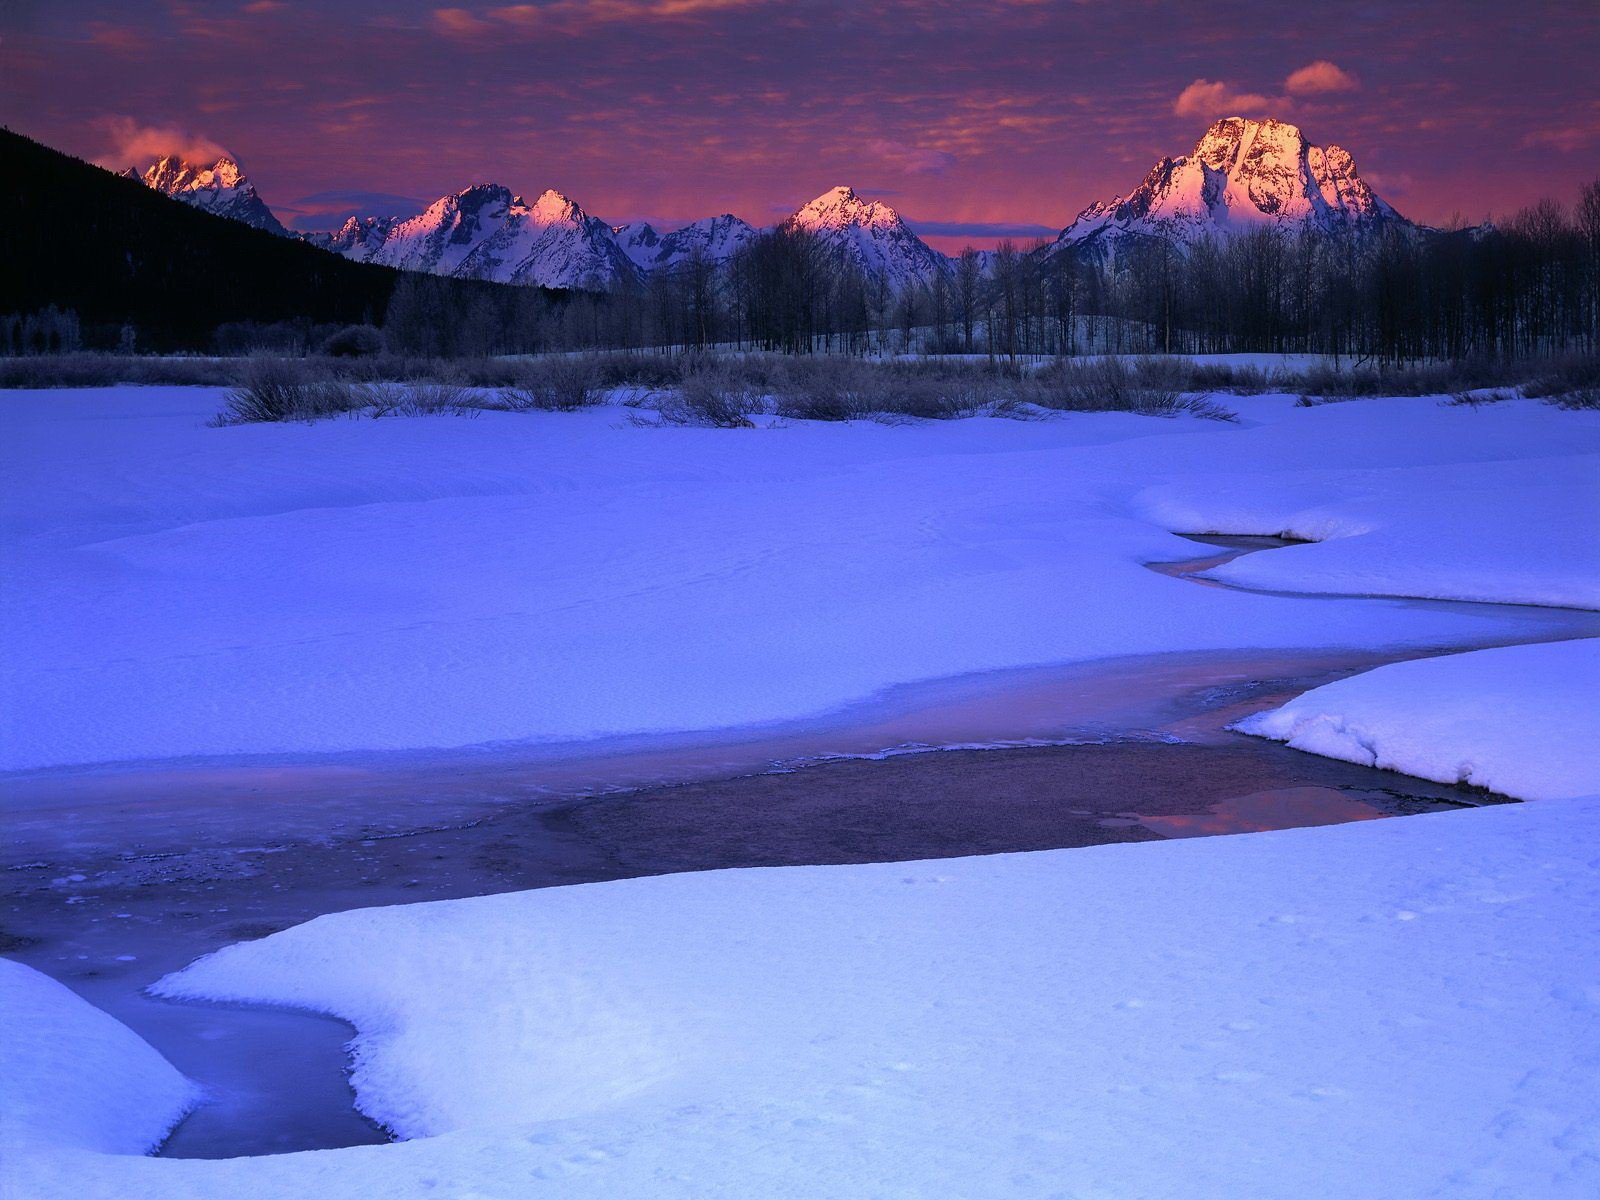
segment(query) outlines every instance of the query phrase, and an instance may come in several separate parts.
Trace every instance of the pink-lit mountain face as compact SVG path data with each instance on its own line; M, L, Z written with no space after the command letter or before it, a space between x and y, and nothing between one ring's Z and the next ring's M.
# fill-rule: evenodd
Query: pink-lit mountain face
M561 288L606 288L634 275L636 269L617 244L609 227L560 193L549 189L530 202L501 186L483 183L437 200L422 213L409 219L353 218L338 232L319 244L353 259L404 269L458 277Z
M883 202L862 200L850 187L842 186L833 188L804 205L785 221L784 226L813 234L841 262L860 271L870 281L885 283L891 292L898 292L913 284L930 284L935 277L952 269L950 260L924 243L892 207Z
M1298 127L1278 121L1230 117L1213 123L1189 155L1161 159L1136 189L1122 197L1086 207L1047 251L1052 255L1069 250L1101 256L1114 255L1120 243L1143 239L1164 239L1186 246L1207 237L1225 237L1265 226L1289 232L1306 230L1333 235L1369 233L1388 225L1411 225L1362 180L1349 153L1337 146L1319 147L1310 143Z
M259 197L255 188L234 159L224 156L207 165L192 164L176 156L165 156L141 172L130 169L121 174L139 180L154 190L204 211L239 221L281 236L287 236L288 232Z

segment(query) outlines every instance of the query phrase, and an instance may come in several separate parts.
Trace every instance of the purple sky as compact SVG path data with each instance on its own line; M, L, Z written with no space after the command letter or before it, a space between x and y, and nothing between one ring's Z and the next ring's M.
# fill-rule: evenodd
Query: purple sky
M1504 213L1547 194L1570 203L1582 181L1600 174L1600 1L1558 3L1141 3L1136 0L934 0L768 3L751 0L538 0L530 4L259 0L13 0L4 6L0 103L9 126L59 148L106 162L163 149L224 147L239 158L269 204L290 224L321 226L352 210L401 212L473 182L493 180L529 194L555 186L607 221L644 217L668 225L727 210L764 225L838 182L887 200L942 249L1060 229L1085 203L1130 190L1160 155L1186 153L1215 116L1271 114L1300 124L1314 142L1344 145L1377 191L1410 217L1431 222Z

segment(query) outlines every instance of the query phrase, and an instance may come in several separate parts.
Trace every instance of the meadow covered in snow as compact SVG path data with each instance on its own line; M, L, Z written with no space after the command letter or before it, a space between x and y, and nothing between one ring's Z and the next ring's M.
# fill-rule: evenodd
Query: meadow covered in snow
M1277 590L1600 607L1600 548L1592 485L1600 417L1521 401L1469 410L1422 398L1298 408L1290 397L1241 398L1238 424L1109 414L1037 421L986 419L904 425L807 423L743 430L633 428L621 409L208 428L223 399L217 390L144 388L12 393L5 397L5 586L0 633L6 671L0 767L12 769L169 757L412 749L744 725L821 713L903 682L1012 667L1171 651L1280 647L1467 644L1506 635L1500 616L1281 597L1194 587L1145 570L1148 562L1196 557L1196 547L1170 532L1284 533L1318 542L1246 558L1220 570L1228 581Z
M211 428L218 389L114 388L0 394L4 535L2 768L29 773L165 759L407 752L707 729L816 717L916 680L1134 655L1319 648L1434 654L1319 688L1243 725L1310 751L1493 788L1531 803L1322 829L914 863L709 872L339 913L216 953L157 985L164 996L297 1006L340 1015L357 1027L353 1080L360 1108L410 1141L213 1163L141 1157L194 1102L192 1089L131 1032L29 969L0 963L7 1022L6 1170L28 1197L557 1196L1590 1197L1600 1190L1600 955L1600 783L1595 642L1507 645L1553 635L1538 607L1600 608L1600 415L1517 401L1472 408L1396 397L1301 408L1291 396L1237 398L1237 423L1115 414L901 424L776 422L735 430L637 426L622 409ZM1147 568L1202 553L1182 532L1304 539L1215 567L1205 587Z

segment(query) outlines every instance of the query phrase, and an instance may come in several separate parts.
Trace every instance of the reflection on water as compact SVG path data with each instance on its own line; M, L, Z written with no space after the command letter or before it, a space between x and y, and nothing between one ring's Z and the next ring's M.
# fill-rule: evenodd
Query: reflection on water
M1376 804L1352 798L1333 788L1318 786L1303 786L1273 789L1225 799L1202 813L1139 816L1139 823L1164 837L1173 838L1267 831L1329 825L1391 816Z

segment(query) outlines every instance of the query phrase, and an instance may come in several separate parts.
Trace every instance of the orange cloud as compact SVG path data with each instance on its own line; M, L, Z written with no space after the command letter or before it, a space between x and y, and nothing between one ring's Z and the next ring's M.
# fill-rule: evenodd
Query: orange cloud
M1224 82L1196 79L1182 91L1174 103L1173 111L1176 115L1209 118L1226 116L1259 114L1282 105L1283 100L1251 92L1240 92Z
M120 169L132 166L141 167L158 158L174 154L193 162L210 163L227 154L227 150L215 142L174 126L144 125L127 116L107 116L97 122L111 148L95 160L100 165L109 169Z
M472 37L486 32L493 28L492 23L474 16L470 11L460 8L443 8L434 10L433 16L436 26L444 33L459 37Z
M1360 85L1355 78L1329 60L1317 60L1293 72L1286 78L1284 86L1289 93L1296 95L1306 95L1350 91L1356 90Z

